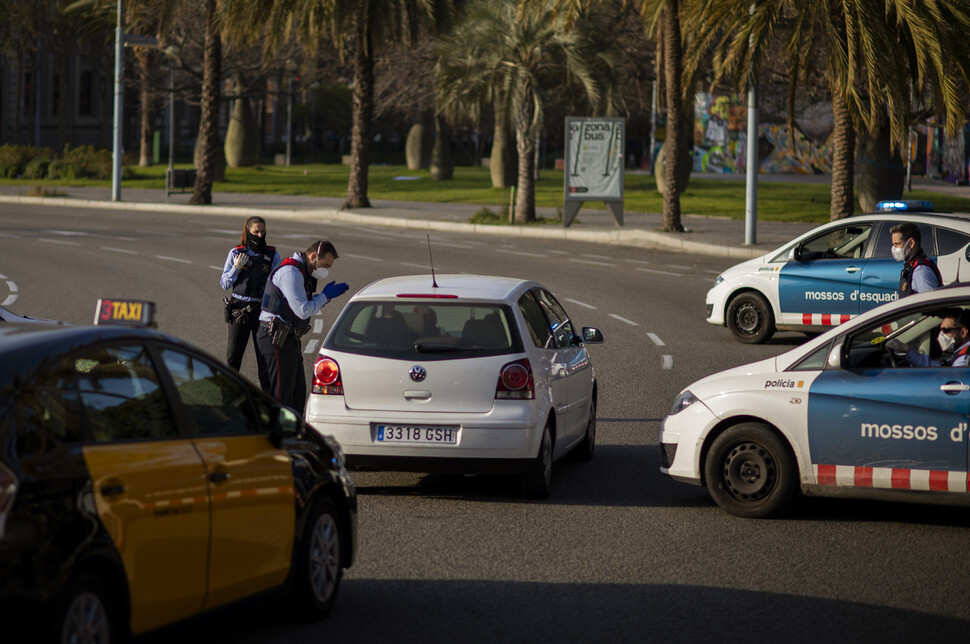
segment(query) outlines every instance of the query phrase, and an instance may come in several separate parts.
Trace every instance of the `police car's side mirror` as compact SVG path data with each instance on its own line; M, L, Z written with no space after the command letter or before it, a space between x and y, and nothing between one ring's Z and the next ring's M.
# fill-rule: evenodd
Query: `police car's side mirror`
M292 409L287 407L280 407L278 410L276 420L273 424L271 431L271 441L273 445L279 447L284 439L298 437L302 434L304 422L301 416Z
M831 348L826 361L826 368L831 369L841 369L841 359L843 344L841 340L835 342Z
M794 246L790 251L788 257L789 261L801 261L802 254L800 246Z

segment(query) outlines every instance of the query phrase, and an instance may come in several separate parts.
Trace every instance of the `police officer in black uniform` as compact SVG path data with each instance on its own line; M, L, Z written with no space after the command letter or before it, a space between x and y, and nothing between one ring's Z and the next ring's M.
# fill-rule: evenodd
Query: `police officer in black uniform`
M257 345L266 363L270 386L263 388L285 405L303 414L307 395L301 338L311 327L310 318L332 299L345 293L349 287L344 283L329 282L319 294L314 295L319 280L325 279L338 255L332 243L323 240L312 243L305 252L298 252L285 260L271 274L264 291L257 335Z
M253 215L245 221L239 245L230 250L225 263L220 283L223 289L232 291L231 296L224 299L226 306L225 318L228 325L227 362L235 371L239 371L247 343L252 338L256 358L258 379L263 389L270 387L265 361L258 348L256 337L259 321L260 307L266 282L269 276L281 263L281 259L275 248L265 244L266 228L264 218Z

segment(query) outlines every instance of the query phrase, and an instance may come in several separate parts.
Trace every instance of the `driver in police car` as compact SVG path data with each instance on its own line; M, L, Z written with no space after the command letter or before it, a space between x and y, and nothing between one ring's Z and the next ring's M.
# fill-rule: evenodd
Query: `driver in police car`
M903 263L898 286L898 294L900 298L916 293L926 292L938 288L942 285L942 278L937 266L925 253L921 247L921 234L918 227L910 222L904 222L893 226L890 230L892 237L892 245L891 252L894 259Z
M889 340L886 344L887 349L906 353L906 359L911 366L924 367L931 367L947 365L953 367L966 367L970 361L970 311L959 309L952 309L944 313L937 340L944 354L952 353L949 359L935 360L902 342L896 338Z

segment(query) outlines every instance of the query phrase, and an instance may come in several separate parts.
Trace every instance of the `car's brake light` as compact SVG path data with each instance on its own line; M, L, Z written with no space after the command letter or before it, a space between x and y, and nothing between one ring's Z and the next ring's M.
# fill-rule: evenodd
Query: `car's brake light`
M452 294L424 293L426 294L418 293L402 293L395 296L399 298L412 298L419 299L417 298L440 299L457 299L458 295Z
M319 356L314 366L313 372L314 376L312 388L312 393L316 394L333 395L343 395L343 390L339 366L334 360L325 356Z
M13 472L0 462L0 542L5 538L5 526L8 515L9 516L17 490L18 482Z
M527 358L504 364L500 372L495 394L495 399L533 399L535 387L530 363Z

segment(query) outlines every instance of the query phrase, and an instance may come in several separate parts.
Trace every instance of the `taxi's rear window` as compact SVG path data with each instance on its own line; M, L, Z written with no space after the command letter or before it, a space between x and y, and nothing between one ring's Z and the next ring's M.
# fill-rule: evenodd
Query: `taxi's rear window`
M430 360L468 358L489 355L521 353L522 345L511 311L507 306L495 303L387 301L361 301L350 304L337 321L324 344L324 349L389 358Z

